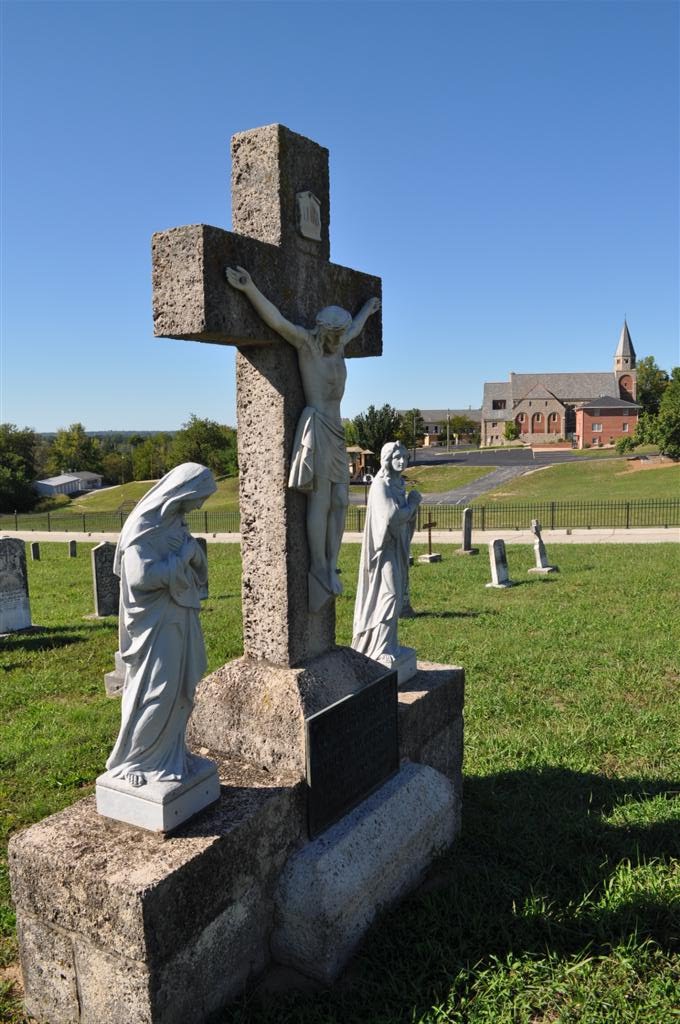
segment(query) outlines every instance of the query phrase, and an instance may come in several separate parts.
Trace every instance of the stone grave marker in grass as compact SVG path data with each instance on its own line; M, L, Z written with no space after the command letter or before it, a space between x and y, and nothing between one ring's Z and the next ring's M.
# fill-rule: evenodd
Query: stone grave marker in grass
M531 530L535 537L534 546L533 544L536 564L527 571L531 574L546 575L558 572L558 568L548 563L545 545L542 539L541 532L542 528L540 522L536 519L532 519L531 524Z
M199 684L187 738L192 747L219 762L222 799L166 840L96 816L92 801L81 802L13 839L12 884L19 917L27 1003L31 1012L54 1022L201 1024L276 959L325 982L335 979L377 912L417 884L435 854L449 846L460 828L463 669L420 662L412 680L390 696L383 666L352 650L335 646L335 601L328 598L319 608L309 580L310 552L305 496L287 486L295 431L306 401L297 352L259 317L251 299L225 281L225 267L246 267L281 316L307 336L319 309L340 305L352 311L380 291L379 279L329 263L328 151L278 124L236 135L233 141L233 233L204 225L176 228L153 237L154 330L157 335L237 346L237 392L243 580L244 656L223 666ZM308 795L315 782L307 762L320 763L305 742L307 722L314 717L314 733L324 733L322 716L339 708L347 742L333 738L337 769L320 773L331 780L327 798L348 812L314 839L309 838ZM359 726L364 736L379 735L383 751L399 740L389 779L371 776L374 743L354 743ZM380 320L373 315L344 352L347 357L380 354ZM347 776L372 779L373 794L349 790ZM344 772L342 758L362 757L360 772ZM373 683L375 700L353 700ZM324 792L315 792L315 809L323 808Z
M492 580L486 584L486 588L506 589L514 585L509 576L506 548L505 543L503 539L494 539L489 546L490 566L491 570Z
M29 599L25 546L25 542L17 538L0 537L0 635L31 628L31 613Z
M119 608L120 580L113 570L113 563L116 545L110 542L103 542L92 548L91 552L95 613L95 617L101 617L118 615Z
M456 554L461 555L475 555L479 553L479 549L472 547L472 523L473 511L471 507L467 507L463 510L462 517L462 540L461 547L456 550Z

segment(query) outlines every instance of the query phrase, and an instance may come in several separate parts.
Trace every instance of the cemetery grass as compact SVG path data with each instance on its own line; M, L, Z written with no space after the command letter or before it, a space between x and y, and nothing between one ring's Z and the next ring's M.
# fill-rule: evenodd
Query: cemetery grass
M505 482L500 487L481 496L472 504L489 504L495 502L512 503L528 501L600 501L654 498L661 499L680 497L680 464L669 464L654 466L613 458L607 461L573 462L533 471Z
M425 885L398 907L382 914L337 989L270 995L253 990L220 1017L222 1024L632 1024L678 1024L680 997L680 718L676 624L680 605L677 544L639 546L549 545L548 555L562 571L542 580L526 575L534 559L530 546L509 547L510 574L520 585L504 592L485 589L489 574L486 547L478 557L456 557L453 546L442 545L443 562L412 568L411 600L418 614L400 625L401 642L415 646L423 659L466 666L466 736L463 832L453 851L440 859ZM4 837L91 792L118 730L119 703L103 696L103 673L111 668L116 644L115 622L84 619L92 609L88 545L79 545L78 559L66 558L66 545L44 544L42 562L29 564L33 620L45 628L4 641L0 703L5 726L1 754ZM211 669L241 650L239 554L235 545L210 545L211 593L202 616ZM338 603L338 642L349 643L359 546L347 544L340 555L346 594ZM16 953L6 874L2 877L3 964L12 966ZM8 982L3 1013L14 1024L24 1021Z

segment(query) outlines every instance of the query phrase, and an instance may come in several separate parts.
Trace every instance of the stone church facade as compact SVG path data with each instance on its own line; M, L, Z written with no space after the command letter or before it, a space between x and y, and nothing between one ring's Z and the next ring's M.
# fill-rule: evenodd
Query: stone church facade
M559 373L511 374L508 382L485 382L481 419L481 447L507 444L504 434L506 423L510 420L517 424L520 439L530 445L570 440L578 446L613 443L618 437L634 431L639 407L636 403L636 356L625 320L614 356L612 371L602 373ZM605 410L609 430L592 431L592 411Z

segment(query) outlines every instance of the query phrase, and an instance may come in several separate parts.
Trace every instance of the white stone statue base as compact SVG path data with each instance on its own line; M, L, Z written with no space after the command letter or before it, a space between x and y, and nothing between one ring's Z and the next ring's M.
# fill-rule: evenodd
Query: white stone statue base
M216 765L208 759L191 755L192 771L183 782L152 782L139 787L133 787L123 779L112 777L107 771L96 779L96 799L97 811L104 816L152 831L166 833L176 828L220 797L220 787Z
M486 588L497 589L506 589L514 586L514 582L509 580L508 581L495 583L493 582L489 582L485 584Z
M401 646L399 649L399 655L396 659L389 655L384 655L377 659L382 664L384 664L387 669L392 670L396 669L398 674L398 686L410 679L417 673L417 657L415 649L408 647Z
M418 555L418 564L425 564L439 562L443 559L440 553L426 554Z
M532 574L545 575L555 573L559 571L556 566L543 566L541 567L534 567L529 569L527 573Z

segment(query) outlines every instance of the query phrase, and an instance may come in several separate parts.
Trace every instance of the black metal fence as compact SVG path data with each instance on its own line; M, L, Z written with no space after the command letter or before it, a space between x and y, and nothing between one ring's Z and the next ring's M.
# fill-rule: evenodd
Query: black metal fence
M538 519L544 529L671 527L680 525L680 498L666 499L637 499L614 501L563 501L472 505L472 529L487 531L506 529L528 529L532 519ZM80 513L58 512L0 515L0 530L78 532L92 533L105 532L119 532L129 512L102 512ZM189 514L187 519L190 529L197 533L234 533L239 531L239 513L198 510ZM459 505L422 504L418 509L417 527L419 531L428 520L435 522L437 531L461 531L463 507ZM365 506L350 505L347 510L346 527L347 532L363 531L365 517Z

